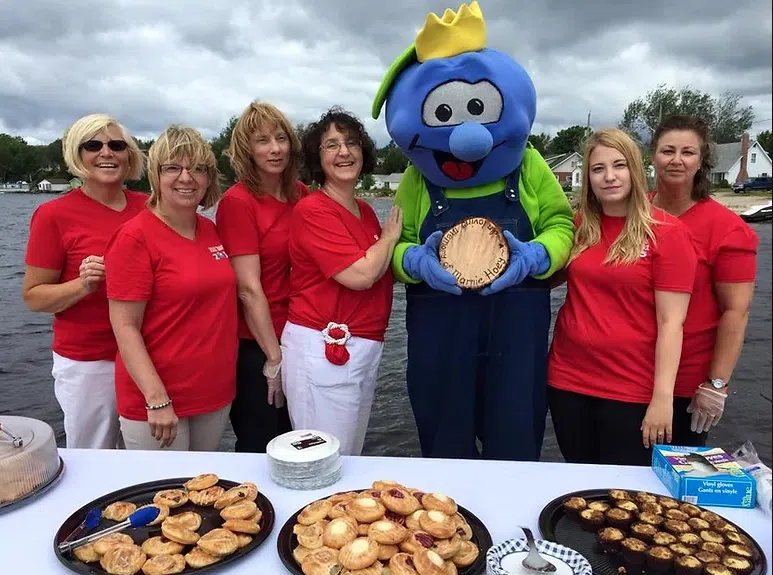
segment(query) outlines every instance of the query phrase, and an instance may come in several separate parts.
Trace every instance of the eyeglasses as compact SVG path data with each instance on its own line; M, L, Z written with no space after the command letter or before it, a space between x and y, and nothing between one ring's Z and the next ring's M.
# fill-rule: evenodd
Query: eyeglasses
M324 143L319 147L328 153L335 153L339 152L342 146L346 146L347 150L358 150L361 146L361 142L355 139L351 139L344 142L340 142L336 140L329 140Z
M99 140L91 139L93 140L88 140L80 144L80 149L93 153L101 151L105 145L113 152L124 152L128 147L128 143L123 140L110 140L106 142L103 142Z
M160 166L160 173L167 176L174 177L179 177L185 169L192 177L199 177L207 175L209 172L209 168L205 165L198 165L188 168L175 164L165 164Z

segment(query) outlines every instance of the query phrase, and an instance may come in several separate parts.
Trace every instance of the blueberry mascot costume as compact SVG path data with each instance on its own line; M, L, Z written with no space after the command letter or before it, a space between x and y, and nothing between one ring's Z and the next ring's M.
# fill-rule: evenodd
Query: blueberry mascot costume
M408 349L407 386L424 457L539 460L547 413L546 380L549 329L551 316L549 278L568 261L574 234L573 214L565 194L541 155L527 142L536 112L536 91L526 71L507 54L487 48L485 24L477 2L462 5L457 13L448 8L441 18L430 12L414 43L391 65L374 100L372 114L377 119L385 102L387 132L409 159L394 200L404 211L404 230L394 253L393 268L397 278L406 284ZM438 247L442 232L466 217L489 217L504 229L511 255L505 273L480 291L461 290L453 276L439 264Z

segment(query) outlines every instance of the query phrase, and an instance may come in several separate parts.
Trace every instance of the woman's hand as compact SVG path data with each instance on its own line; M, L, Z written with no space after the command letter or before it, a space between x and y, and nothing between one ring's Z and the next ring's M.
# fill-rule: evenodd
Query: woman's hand
M161 448L171 446L177 435L178 419L171 404L161 409L151 410L147 410L150 433L155 439L159 441Z
M673 403L673 399L663 398L653 398L648 407L641 427L642 433L643 444L645 448L649 448L657 443L671 443L672 439Z
M263 368L263 374L266 378L268 391L267 402L277 408L283 407L285 403L285 399L282 388L281 373L281 360L277 363L272 364L266 361Z
M105 269L103 257L94 255L90 255L83 259L79 269L79 275L84 289L89 293L95 291L99 283L105 280Z
M382 237L393 243L397 243L402 233L403 221L403 212L401 208L397 206L393 206L390 211L382 227Z

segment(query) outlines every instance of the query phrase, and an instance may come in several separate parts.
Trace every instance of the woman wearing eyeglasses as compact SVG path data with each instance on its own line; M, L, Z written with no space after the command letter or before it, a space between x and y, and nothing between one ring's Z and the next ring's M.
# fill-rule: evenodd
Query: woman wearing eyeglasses
M115 396L114 371L117 346L110 324L105 287L105 268L103 260L106 244L117 228L144 209L147 194L125 190L125 181L140 179L144 166L144 156L126 129L113 118L100 113L80 118L65 133L62 140L63 156L69 171L83 182L81 186L39 206L32 215L25 259L26 265L22 291L24 303L31 311L53 314L53 362L54 392L64 414L64 427L67 448L116 448L120 435Z
M355 198L355 187L360 176L371 172L375 165L375 146L358 119L334 107L305 131L302 141L303 161L313 180L322 187L299 201L291 216L289 247L291 264L290 279L291 289L288 320L282 335L282 381L294 429L314 429L334 434L340 441L340 454L357 456L361 453L368 424L385 333L391 311L393 280L389 267L393 251L402 230L402 212L394 206L382 228L374 211L368 203Z
M171 126L150 147L148 173L152 189L147 209L123 226L110 241L105 256L110 317L119 348L116 364L116 391L121 430L127 449L153 450L168 447L174 450L217 451L235 392L237 345L236 278L213 222L196 211L199 206L208 209L215 205L221 195L215 158L210 147L196 131L190 128Z

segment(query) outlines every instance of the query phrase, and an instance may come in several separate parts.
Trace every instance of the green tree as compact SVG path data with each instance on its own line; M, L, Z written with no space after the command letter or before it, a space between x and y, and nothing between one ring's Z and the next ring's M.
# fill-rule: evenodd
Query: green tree
M231 165L228 157L225 152L230 144L231 137L238 118L237 116L232 116L225 127L223 128L218 136L212 140L211 144L213 152L217 161L218 168L223 176L223 186L229 186L236 182L237 177Z
M649 92L643 97L637 98L626 107L619 127L638 139L649 142L657 126L663 118L677 114L698 116L708 123L713 139L718 143L737 142L753 123L754 115L751 106L740 107L741 96L733 92L726 92L717 97L686 87L677 89L661 84L656 89Z
M372 189L375 184L375 177L371 174L366 174L360 177L360 187L362 191L368 191Z
M388 145L377 150L377 165L375 173L380 174L403 173L407 167L408 158L392 140Z
M580 151L587 136L587 129L585 126L575 125L558 131L554 138L550 142L547 151L550 154L563 154L573 152Z
M767 152L769 156L773 156L773 140L772 135L770 130L766 130L761 132L757 135L757 141L763 149Z
M549 135L545 133L541 133L539 134L533 134L529 135L528 140L534 147L543 157L546 156L551 142L551 139Z

